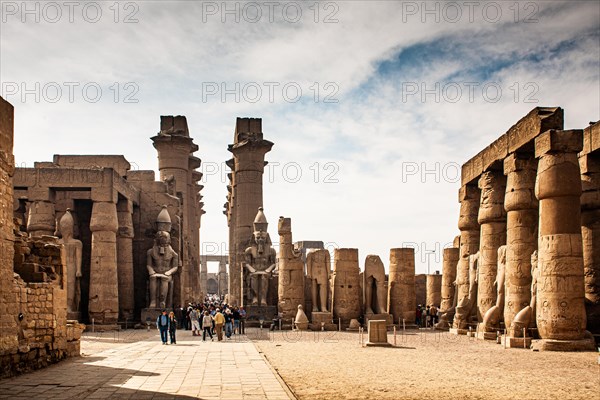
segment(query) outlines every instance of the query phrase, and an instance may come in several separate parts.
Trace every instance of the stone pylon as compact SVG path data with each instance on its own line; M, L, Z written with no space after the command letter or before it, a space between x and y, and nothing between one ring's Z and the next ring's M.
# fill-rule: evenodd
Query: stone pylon
M497 291L494 283L497 276L498 248L506 243L506 213L504 209L504 200L506 185L506 178L501 171L491 170L483 173L479 179L478 186L481 190L481 196L478 219L481 229L478 272L477 315L479 323L483 321L483 316L490 308L496 304Z
M292 240L291 219L289 218L280 217L278 223L278 231L280 238L278 261L279 276L278 277L278 308L285 321L295 317L298 311L298 307L304 305L304 263L302 259L302 253L294 249Z
M389 282L388 287L388 313L393 315L394 323L401 323L404 319L406 324L414 324L416 315L415 274L415 257L414 248L392 248L390 252Z
M244 251L248 246L253 230L253 222L257 209L263 206L262 178L265 165L265 154L271 150L273 143L263 139L262 126L262 120L255 118L237 118L234 138L234 143L229 145L228 149L233 155L233 159L226 163L232 170L227 206L228 220L230 233L229 266L229 303L235 305L239 305L241 301L241 263L244 258Z
M351 319L359 319L361 312L360 299L361 295L360 288L360 270L358 258L358 249L348 248L338 248L334 250L334 262L332 278L332 299L334 320L341 319L344 325L348 325Z
M505 290L504 321L506 329L510 332L512 321L519 311L530 305L531 297L531 255L537 248L538 203L534 192L537 166L537 161L531 153L513 153L504 160L504 172L507 178L504 206L507 213L507 228L505 278Z
M541 338L540 348L548 350L569 350L594 349L593 340L585 340L586 321L583 253L580 198L582 191L581 179L577 153L582 150L583 131L579 130L564 131L550 130L537 137L535 141L535 152L539 159L535 189L535 194L539 201L538 269L536 318L538 331Z

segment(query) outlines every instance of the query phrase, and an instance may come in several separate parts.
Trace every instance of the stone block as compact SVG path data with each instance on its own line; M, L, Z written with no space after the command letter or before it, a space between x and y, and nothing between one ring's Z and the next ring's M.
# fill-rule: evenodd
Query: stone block
M371 347L373 346L382 347L390 347L391 345L387 340L387 320L370 320L368 323L368 341L365 346Z

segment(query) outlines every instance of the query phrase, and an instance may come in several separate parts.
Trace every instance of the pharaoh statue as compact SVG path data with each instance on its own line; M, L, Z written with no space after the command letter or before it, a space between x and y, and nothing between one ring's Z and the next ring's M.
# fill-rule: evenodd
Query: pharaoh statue
M479 252L469 256L469 289L468 296L459 300L456 307L456 311L453 323L453 328L458 329L466 329L474 305L476 305L477 299L478 268L479 256Z
M246 296L249 305L267 306L267 293L272 272L275 268L276 264L276 252L272 245L270 237L267 231L268 224L262 207L260 207L253 223L254 230L250 245L244 250L245 259L244 266L248 275L248 289Z
M149 308L157 308L157 304L160 308L172 307L172 288L173 274L178 271L179 263L179 256L173 249L170 244L171 219L165 205L157 217L157 232L154 245L147 253L147 267L149 275L149 281L150 301Z
M509 335L515 337L523 337L523 330L530 327L532 320L535 320L537 288L537 283L539 275L538 264L537 250L531 254L531 274L532 278L531 289L531 298L530 305L524 308L516 314L511 325Z
M77 313L79 310L79 306L81 293L80 288L80 284L82 273L82 242L74 238L74 219L70 209L67 209L65 213L61 218L59 222L59 228L62 238L59 242L63 244L64 258L66 267L67 283L67 313Z
M330 268L330 254L328 250L325 249L313 250L308 251L307 258L307 278L311 281L312 309L313 312L329 312L328 301L329 276Z
M499 328L499 324L503 314L505 295L505 275L506 253L506 245L498 247L498 253L497 274L496 281L494 282L497 288L497 298L496 305L492 306L484 315L482 325L482 330L485 332L494 332Z

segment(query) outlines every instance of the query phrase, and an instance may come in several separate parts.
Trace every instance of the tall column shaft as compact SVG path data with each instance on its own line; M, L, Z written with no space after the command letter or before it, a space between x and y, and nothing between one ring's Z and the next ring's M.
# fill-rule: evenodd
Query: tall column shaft
M426 290L426 304L431 306L432 305L436 307L440 307L441 299L441 293L442 275L436 274L427 275Z
M34 201L28 206L27 232L33 237L38 237L43 235L47 235L51 236L54 235L56 222L55 219L55 206L53 202L47 201Z
M486 171L481 175L478 185L481 190L481 198L478 217L478 221L481 227L480 240L480 252L478 272L477 313L478 321L483 322L483 316L490 308L496 304L497 290L494 283L497 276L498 248L506 243L506 213L504 209L504 200L506 184L506 178L501 171Z
M513 153L504 160L504 172L507 178L504 206L507 213L507 228L505 278L505 292L504 315L505 327L509 329L516 314L531 303L531 255L537 248L538 202L534 194L537 165L537 161L532 154Z
M441 285L441 290L440 311L446 311L453 307L454 300L456 289L455 285L457 270L457 266L460 254L459 248L453 248L447 248L443 250L442 280Z
M118 319L119 310L117 252L116 235L118 228L118 221L116 204L109 202L93 202L90 229L92 233L89 292L89 304L88 308L90 319L94 319L96 324L105 325L115 324Z
M404 320L411 325L415 320L416 303L415 284L415 259L414 248L392 248L390 252L389 282L388 287L388 313L393 315L395 324Z
M457 265L456 282L457 298L458 302L469 296L469 256L477 253L479 249L480 239L480 226L478 222L478 217L480 198L480 189L471 185L465 185L459 190L460 212L458 226L460 233L460 257Z
M129 200L120 200L117 205L118 230L117 239L117 261L118 283L119 307L119 313L122 319L127 320L132 320L134 316L135 301L134 296L133 237L134 239L133 212L133 203Z
M536 316L538 331L542 339L569 341L583 339L586 324L584 274L580 198L582 190L580 171L577 154L582 148L582 130L548 131L536 138L536 155L539 159L535 191L539 204L539 226L537 299Z
M279 274L278 279L278 309L283 315L284 320L288 320L295 317L298 310L298 305L304 306L304 263L302 259L302 254L300 251L296 252L293 247L291 225L291 219L280 217L278 224L278 230L280 238L278 261Z
M334 262L332 278L332 298L334 319L340 318L345 325L352 319L359 319L361 312L360 297L361 297L359 273L360 275L360 270L358 258L358 249L346 248L336 248L334 251Z

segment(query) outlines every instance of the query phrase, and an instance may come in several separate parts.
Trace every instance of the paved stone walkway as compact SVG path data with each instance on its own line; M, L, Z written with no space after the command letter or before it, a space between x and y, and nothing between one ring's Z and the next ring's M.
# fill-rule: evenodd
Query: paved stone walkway
M0 399L28 398L33 399L236 399L295 399L252 342L245 340L237 340L218 342L203 342L197 337L192 337L189 331L178 331L177 345L162 345L156 331L127 331L119 334L87 335L82 342L83 357L67 360L39 371L0 381Z

